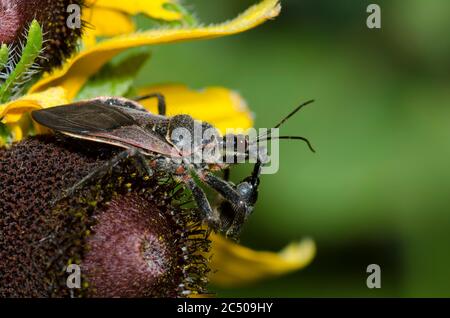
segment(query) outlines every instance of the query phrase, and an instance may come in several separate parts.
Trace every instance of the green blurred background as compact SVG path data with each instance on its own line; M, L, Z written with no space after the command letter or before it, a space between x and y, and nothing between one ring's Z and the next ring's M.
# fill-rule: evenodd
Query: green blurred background
M312 154L300 143L284 142L281 147L281 167L278 174L263 176L259 203L243 234L242 243L253 248L278 250L289 242L307 236L314 238L318 247L317 257L309 267L296 273L243 288L227 289L213 288L221 296L276 296L293 297L316 296L450 296L450 18L450 2L445 0L376 1L382 9L382 30L371 30L366 27L368 1L284 0L281 17L258 28L236 36L207 41L176 44L156 47L151 61L140 74L139 83L183 82L194 88L216 85L228 87L240 91L256 115L256 127L271 127L280 118L301 102L314 97L317 102L283 127L281 133L308 136L319 152ZM229 0L223 1L185 1L203 22L219 22L230 18L257 1ZM382 289L367 289L366 284L366 266L373 263L381 265ZM240 167L233 171L233 179L238 180L250 172L250 167Z

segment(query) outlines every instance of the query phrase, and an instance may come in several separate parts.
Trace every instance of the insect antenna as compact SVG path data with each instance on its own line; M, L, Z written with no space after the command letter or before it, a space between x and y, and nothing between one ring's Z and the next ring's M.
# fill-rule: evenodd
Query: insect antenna
M301 140L305 142L313 153L315 151L308 139L300 136L286 136L272 137L271 134L272 130L270 130L265 134L257 137L255 142L264 141L268 141L274 139L284 139ZM253 186L257 187L259 183L259 177L261 173L261 168L263 163L258 159L254 166L253 171L250 177L250 181ZM308 100L297 107L290 113L281 120L278 124L273 127L274 129L278 128L284 124L287 120L293 116L300 110L304 107L314 102L316 100Z
M294 115L301 109L306 106L314 102L316 100L310 100L305 102L300 105L284 118L282 119L280 123L279 123L273 128L278 128L290 118Z
M316 100L310 100L303 103L297 107L290 113L281 120L278 124L273 127L274 129L278 128L282 125L290 118L293 116L300 110L304 107L314 102ZM271 135L271 130L269 130L269 132L264 135L260 136L258 136L257 141L258 141L262 138L263 138L267 137Z
M305 142L308 146L310 150L314 153L315 153L315 151L309 140L307 138L299 136L280 136L276 137L268 136L262 139L258 139L258 141L267 141L279 139L296 140L300 140Z

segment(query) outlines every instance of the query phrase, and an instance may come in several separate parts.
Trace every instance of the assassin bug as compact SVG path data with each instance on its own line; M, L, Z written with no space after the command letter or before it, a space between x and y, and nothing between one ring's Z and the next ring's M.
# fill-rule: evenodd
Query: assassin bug
M243 224L252 211L257 199L260 173L263 161L259 154L256 154L257 160L251 175L236 185L228 181L228 177L222 179L215 175L213 171L225 170L225 176L229 175L229 163L196 161L192 158L200 151L231 143L231 153L236 157L240 155L248 158L252 153L252 143L246 135L228 135L221 137L216 129L208 123L195 120L190 115L177 115L167 118L165 98L160 94L156 93L136 98L132 100L120 97L101 97L46 109L33 111L31 115L36 122L55 131L76 138L109 144L125 149L101 167L93 171L66 191L67 196L100 174L104 173L124 159L133 157L143 171L150 176L156 171L166 172L185 184L190 190L204 220L211 228L237 240ZM226 202L217 209L213 210L202 188L195 182L196 177L220 194ZM212 138L201 139L199 142L181 137L175 133L178 128L193 134L198 125L203 132L209 129L213 131ZM158 114L154 114L146 110L138 101L156 97L158 101ZM304 137L294 136L271 137L270 132L263 136L259 136L256 143L274 138L303 140L314 151L308 140ZM302 108L314 101L311 100L299 106L273 128L277 128ZM227 155L221 151L220 156ZM230 148L225 147L229 153ZM237 147L239 143L242 147Z

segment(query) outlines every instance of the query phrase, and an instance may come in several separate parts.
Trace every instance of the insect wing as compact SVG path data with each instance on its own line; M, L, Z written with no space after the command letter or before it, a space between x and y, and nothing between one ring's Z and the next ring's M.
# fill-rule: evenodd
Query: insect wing
M104 132L124 126L132 125L135 123L132 117L121 111L115 107L105 105L98 101L82 102L35 111L32 112L32 117L35 121L44 126L57 131L73 133L74 134L84 134L102 131Z
M171 145L157 134L154 132L136 125L125 126L106 132L98 132L89 134L89 135L97 138L101 138L104 142L117 144L127 148L131 146L142 149L146 152L151 152L173 157L181 157L181 155L176 148Z
M126 148L131 146L139 148L148 153L151 152L178 157L180 156L173 146L156 133L142 127L136 122L134 118L126 113L126 108L105 105L101 100L93 100L88 102L81 102L34 111L32 113L32 118L41 125L77 138L93 140L99 142L112 144Z

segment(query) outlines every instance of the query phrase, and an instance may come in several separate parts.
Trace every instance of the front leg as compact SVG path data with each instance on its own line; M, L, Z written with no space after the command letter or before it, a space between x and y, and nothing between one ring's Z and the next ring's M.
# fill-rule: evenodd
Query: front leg
M194 199L200 211L202 212L204 220L206 220L208 226L215 230L219 230L221 223L220 218L214 211L211 207L206 195L202 189L198 186L194 180L189 174L183 177L183 181L191 191Z
M257 191L257 188L253 188L249 182L245 181L239 184L235 188L228 182L221 179L209 172L204 172L201 176L201 180L205 182L221 195L231 206L234 214L233 220L229 228L225 231L226 236L236 240L239 236L242 226L249 215L251 214L256 198L254 191Z

